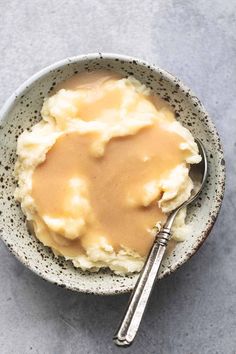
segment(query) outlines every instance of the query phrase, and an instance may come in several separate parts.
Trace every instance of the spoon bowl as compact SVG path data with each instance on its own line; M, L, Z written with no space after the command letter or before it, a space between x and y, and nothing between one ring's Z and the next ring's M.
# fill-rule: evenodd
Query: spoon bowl
M191 166L189 175L193 182L194 186L191 197L185 202L185 206L186 206L194 201L198 197L202 190L205 184L207 178L208 172L208 165L207 156L205 148L203 144L199 139L195 139L196 142L198 146L199 152L201 156L202 160L197 164L192 164Z
M197 199L201 192L206 182L207 177L208 173L208 167L207 154L205 148L203 144L199 139L195 139L196 142L198 146L199 152L200 156L201 154L201 159L200 163L196 164L192 164L190 170L189 175L193 182L194 187L191 193L191 194L190 198L183 203L170 213L165 224L164 228L171 228L175 219L175 218L180 210L184 207L186 207Z

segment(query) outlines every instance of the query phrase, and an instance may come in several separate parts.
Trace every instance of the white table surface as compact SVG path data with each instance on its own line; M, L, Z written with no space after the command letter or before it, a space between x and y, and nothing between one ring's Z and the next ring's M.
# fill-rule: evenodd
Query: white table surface
M199 252L176 273L158 284L155 289L138 337L133 347L123 350L113 346L112 337L129 295L110 297L98 297L70 292L47 283L21 265L0 241L0 354L22 354L35 353L56 354L85 353L106 354L110 353L141 354L227 354L236 353L236 241L235 237L236 139L236 2L232 0L175 0L119 0L21 0L0 0L0 105L2 105L15 88L31 75L45 66L68 56L91 52L116 52L140 57L158 65L175 74L194 90L206 107L218 129L224 144L227 167L227 186L224 203L220 215L212 233Z

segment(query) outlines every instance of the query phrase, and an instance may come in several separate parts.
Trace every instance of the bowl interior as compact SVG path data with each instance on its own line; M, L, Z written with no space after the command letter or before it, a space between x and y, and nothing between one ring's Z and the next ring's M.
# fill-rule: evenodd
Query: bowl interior
M200 197L188 210L187 222L192 224L191 232L187 240L177 244L176 248L164 259L159 275L159 279L172 272L194 254L209 233L219 210L223 196L224 186L224 159L218 135L215 128L197 97L178 80L168 73L156 67L151 66L139 60L117 55L106 55L98 54L67 59L48 68L35 75L19 88L16 92L7 102L1 111L0 142L0 187L1 233L2 238L14 254L28 267L44 278L61 286L74 290L99 294L114 294L132 290L138 275L132 275L123 277L115 275L108 271L101 271L97 273L84 272L74 268L71 263L60 258L55 258L52 252L28 233L25 223L25 219L18 204L14 199L13 195L16 184L12 175L16 158L16 144L19 134L33 125L40 120L40 112L44 99L58 83L82 71L105 69L117 72L125 76L132 75L159 95L173 106L178 120L192 132L193 136L200 138L207 150L209 165L209 174L206 185Z

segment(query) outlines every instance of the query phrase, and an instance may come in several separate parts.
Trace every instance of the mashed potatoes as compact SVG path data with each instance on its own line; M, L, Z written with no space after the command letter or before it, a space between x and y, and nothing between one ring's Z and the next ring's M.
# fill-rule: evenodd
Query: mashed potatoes
M80 75L65 83L63 88L50 97L46 98L41 111L42 120L32 128L30 132L26 131L19 137L17 149L18 159L16 164L15 173L18 183L15 196L28 220L33 226L36 237L45 245L51 247L55 254L71 260L75 266L87 270L96 271L103 267L108 267L119 275L139 271L154 239L154 225L157 229L164 223L168 213L189 198L193 185L189 175L189 165L200 161L198 150L191 133L175 120L174 114L164 101L152 96L149 90L134 78L125 79L109 73L98 72ZM173 238L178 241L183 240L187 232L185 221L186 210L182 210L176 219Z

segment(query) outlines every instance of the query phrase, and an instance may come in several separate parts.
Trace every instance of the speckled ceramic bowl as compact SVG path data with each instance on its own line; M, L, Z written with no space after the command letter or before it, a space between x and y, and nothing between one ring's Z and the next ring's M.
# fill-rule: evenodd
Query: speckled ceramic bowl
M221 205L224 191L225 169L222 149L217 131L197 97L175 77L160 68L148 64L140 60L125 56L99 53L65 59L44 69L27 80L7 101L0 114L1 123L0 132L0 183L1 237L15 256L30 269L45 279L62 287L82 292L101 294L116 294L130 291L133 287L137 278L137 275L123 277L115 275L108 271L101 271L97 273L83 272L73 267L71 262L55 258L51 251L28 233L25 223L25 219L18 204L14 201L13 194L16 185L12 174L16 157L16 144L19 134L33 125L40 120L40 112L44 99L54 87L59 82L68 78L74 74L86 70L106 69L117 72L125 76L132 75L149 87L174 107L177 119L192 132L193 136L198 137L204 144L208 153L209 167L209 174L207 183L199 199L188 210L188 222L192 224L192 232L186 241L178 244L169 256L164 259L159 275L159 279L174 271L194 254L207 237L215 221Z

